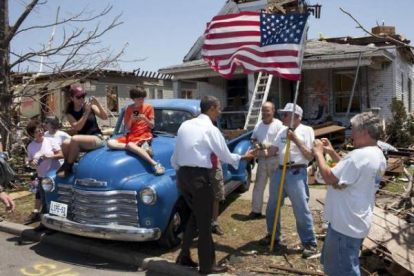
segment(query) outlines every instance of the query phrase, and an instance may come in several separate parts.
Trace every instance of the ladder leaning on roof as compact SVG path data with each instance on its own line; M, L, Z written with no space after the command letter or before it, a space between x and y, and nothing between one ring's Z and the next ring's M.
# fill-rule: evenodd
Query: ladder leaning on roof
M258 78L256 84L251 100L245 123L244 130L250 130L254 128L256 124L260 121L262 116L261 111L262 106L267 100L273 76L273 75L265 73L259 72Z

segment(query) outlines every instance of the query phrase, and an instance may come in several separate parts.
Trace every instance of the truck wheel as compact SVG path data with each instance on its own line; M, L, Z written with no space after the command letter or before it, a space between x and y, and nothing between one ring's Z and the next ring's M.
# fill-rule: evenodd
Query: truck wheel
M250 187L251 181L251 166L249 165L248 164L245 171L247 178L246 176L246 181L240 185L237 189L238 192L243 193L248 191Z
M182 198L176 203L176 205L171 216L169 223L165 232L164 232L159 240L159 244L163 247L172 248L177 246L181 243L183 234L190 215L190 210L188 206Z

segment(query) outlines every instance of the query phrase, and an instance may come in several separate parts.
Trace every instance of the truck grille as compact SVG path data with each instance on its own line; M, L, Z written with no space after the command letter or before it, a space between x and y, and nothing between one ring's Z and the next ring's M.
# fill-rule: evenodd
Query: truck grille
M68 219L84 224L107 225L121 225L138 227L139 224L137 196L137 192L133 191L86 191L77 189L70 185L59 185L58 194L58 202L68 204Z

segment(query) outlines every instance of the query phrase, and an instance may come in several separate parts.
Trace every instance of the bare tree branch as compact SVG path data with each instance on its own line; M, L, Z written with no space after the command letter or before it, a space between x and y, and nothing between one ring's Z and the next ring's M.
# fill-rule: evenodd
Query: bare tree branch
M359 28L363 30L366 33L374 37L384 39L384 38L389 40L401 46L407 47L413 49L414 49L414 46L412 46L399 40L395 39L390 36L386 34L382 35L378 35L374 34L365 28L351 13L346 11L341 8L340 9L341 11L350 17L353 21L357 23L358 27L356 28Z
M93 21L108 14L112 9L113 7L109 5L103 9L100 13L92 17L90 17L83 19L79 19L85 12L86 8L84 9L80 12L74 15L69 18L53 23L44 25L33 26L21 29L17 31L15 35L19 34L19 33L35 29L39 29L48 28L56 26L65 24L71 22L77 22L75 23L84 22L88 22Z
M14 36L18 29L30 13L33 9L38 3L39 0L32 0L32 2L28 5L27 6L25 10L20 16L17 20L15 24L11 27L9 31L5 37L3 41L0 42L0 48L5 49L3 48L8 48L10 42Z

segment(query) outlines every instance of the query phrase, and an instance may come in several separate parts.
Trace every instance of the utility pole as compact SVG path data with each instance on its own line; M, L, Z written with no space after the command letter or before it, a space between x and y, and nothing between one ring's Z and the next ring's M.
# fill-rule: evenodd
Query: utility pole
M9 120L10 114L9 110L11 103L11 96L9 91L10 87L10 79L9 56L9 43L3 43L9 31L9 19L8 0L0 0L0 45L2 45L0 48L0 113L1 117L0 130L2 137L3 148L6 149L6 142L8 137L8 133L4 126Z

